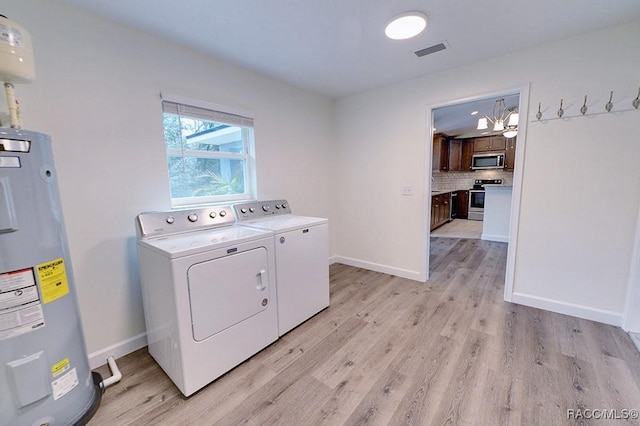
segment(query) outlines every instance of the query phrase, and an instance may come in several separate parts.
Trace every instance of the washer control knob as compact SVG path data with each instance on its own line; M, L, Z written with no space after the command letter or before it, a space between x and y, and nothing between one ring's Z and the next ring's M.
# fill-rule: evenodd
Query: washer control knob
M190 222L196 222L198 219L198 215L194 213L190 214L189 213L188 217L187 217Z
M282 208L286 209L288 207L286 203L283 203L282 206Z
M225 217L227 213L225 210L221 210L223 211L220 211L219 215L221 216L219 217Z
M166 222L169 224L173 224L175 222L175 218L172 216L170 216L166 218Z
M263 205L262 208L263 211L266 212L269 210L269 205Z
M249 210L251 213L255 212L256 208L255 210L255 207L250 207Z
M214 219L216 216L216 214L213 210L209 215L210 218Z
M275 205L276 209L280 209L282 207L278 204Z
M240 209L241 213L245 214L247 213L247 209L246 208L242 208Z

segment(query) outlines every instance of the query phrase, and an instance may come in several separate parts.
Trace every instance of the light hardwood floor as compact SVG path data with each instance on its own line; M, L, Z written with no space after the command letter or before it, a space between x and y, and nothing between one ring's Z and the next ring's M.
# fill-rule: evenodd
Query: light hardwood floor
M125 378L105 392L102 406L89 425L358 425L444 425L531 425L608 424L604 421L567 419L567 410L640 408L640 355L628 336L619 328L512 304L502 301L506 244L468 239L432 238L431 280L425 284L339 264L331 267L331 306L191 397L185 399L144 349L117 360ZM618 420L613 424L638 424L638 420ZM100 367L101 374L108 376L108 368Z
M463 219L453 219L452 221L441 226L431 232L431 237L452 238L466 238L481 239L483 228L483 222L479 221Z

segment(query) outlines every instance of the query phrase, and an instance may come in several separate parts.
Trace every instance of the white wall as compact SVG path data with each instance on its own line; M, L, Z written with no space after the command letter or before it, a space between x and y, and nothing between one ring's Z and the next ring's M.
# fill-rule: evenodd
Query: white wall
M589 95L590 112L603 111L610 91L614 90L614 110L629 109L638 90L640 61L640 21L631 24L447 71L339 100L335 111L338 140L338 167L339 178L336 258L355 264L367 263L372 267L410 277L418 277L425 262L420 255L427 194L425 176L429 171L430 119L425 112L432 106L530 84L529 122L534 120L539 101L546 117L554 116L563 97L566 116L577 115L585 94ZM521 210L515 265L514 301L618 324L624 308L640 195L640 169L636 166L640 155L640 110L528 124L526 139ZM403 185L413 185L414 197L401 197ZM436 55L426 60L438 60Z
M275 81L91 15L60 1L21 0L17 1L0 0L0 12L29 30L34 44L37 79L34 83L15 87L24 115L25 128L51 134L82 319L89 353L96 352L133 338L130 348L143 343L145 329L136 261L134 217L142 211L170 208L170 203L159 93L168 92L250 111L255 114L258 190L259 198L287 197L296 213L332 218L331 200L334 183L330 165L333 160L332 102L327 99ZM5 100L2 96L0 110L6 115Z
M27 129L51 134L88 350L94 353L132 338L132 345L141 344L144 324L135 255L134 216L141 211L170 207L159 100L161 90L255 112L259 198L288 197L296 213L330 217L334 259L419 279L423 265L422 248L427 190L430 106L531 83L529 120L533 120L539 100L549 115L563 97L568 116L576 111L586 93L595 109L606 102L610 90L616 90L615 109L628 105L637 91L640 60L640 22L342 99L334 106L329 100L96 17L56 0L0 0L0 11L28 29L33 39L38 77L36 83L16 87ZM522 208L517 251L514 293L530 304L550 301L552 310L575 305L585 309L578 313L604 311L610 319L623 311L640 197L640 172L635 163L639 156L640 112L529 124L525 157ZM401 196L402 186L411 184L415 196Z

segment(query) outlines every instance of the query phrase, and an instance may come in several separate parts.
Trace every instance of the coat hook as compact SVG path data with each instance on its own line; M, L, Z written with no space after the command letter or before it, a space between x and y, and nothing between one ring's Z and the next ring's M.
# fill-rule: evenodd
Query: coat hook
M605 106L606 111L609 112L611 111L613 106L612 101L613 91L611 91L610 96L610 98L608 102Z
M585 115L588 109L586 104L587 102L587 95L585 95L583 106L580 109L581 114L584 115Z
M638 94L634 100L632 102L632 106L636 109L638 109L640 105L640 87L638 90Z
M542 114L540 108L541 110L541 104L539 101L538 110L538 111L536 115L537 120L540 120L542 118Z
M562 109L563 103L563 99L561 99L560 106L559 110L557 111L557 115L560 119L563 116L564 112L563 107Z

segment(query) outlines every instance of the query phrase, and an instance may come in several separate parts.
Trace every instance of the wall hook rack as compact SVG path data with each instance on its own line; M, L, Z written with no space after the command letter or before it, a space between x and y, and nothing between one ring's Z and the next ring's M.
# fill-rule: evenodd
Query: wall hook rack
M611 91L609 100L605 106L606 111L609 112L612 110L613 105L612 103L613 91Z
M567 114L567 111L564 106L564 98L560 98L560 106L556 113L556 117L544 118L541 106L541 102L538 102L538 108L535 117L538 122L542 121L543 122L554 120L563 119L563 120L575 117L590 116L611 113L611 112L618 113L629 111L640 110L640 88L639 86L637 94L631 102L631 108L624 109L614 109L613 96L615 91L610 91L608 101L604 106L604 111L589 112L589 106L587 105L588 95L585 95L582 103L579 109L574 113ZM573 111L572 103L570 104L568 108Z
M563 114L564 116L563 103L563 99L561 99L560 103L560 107L557 112L557 114L558 118L562 118Z

